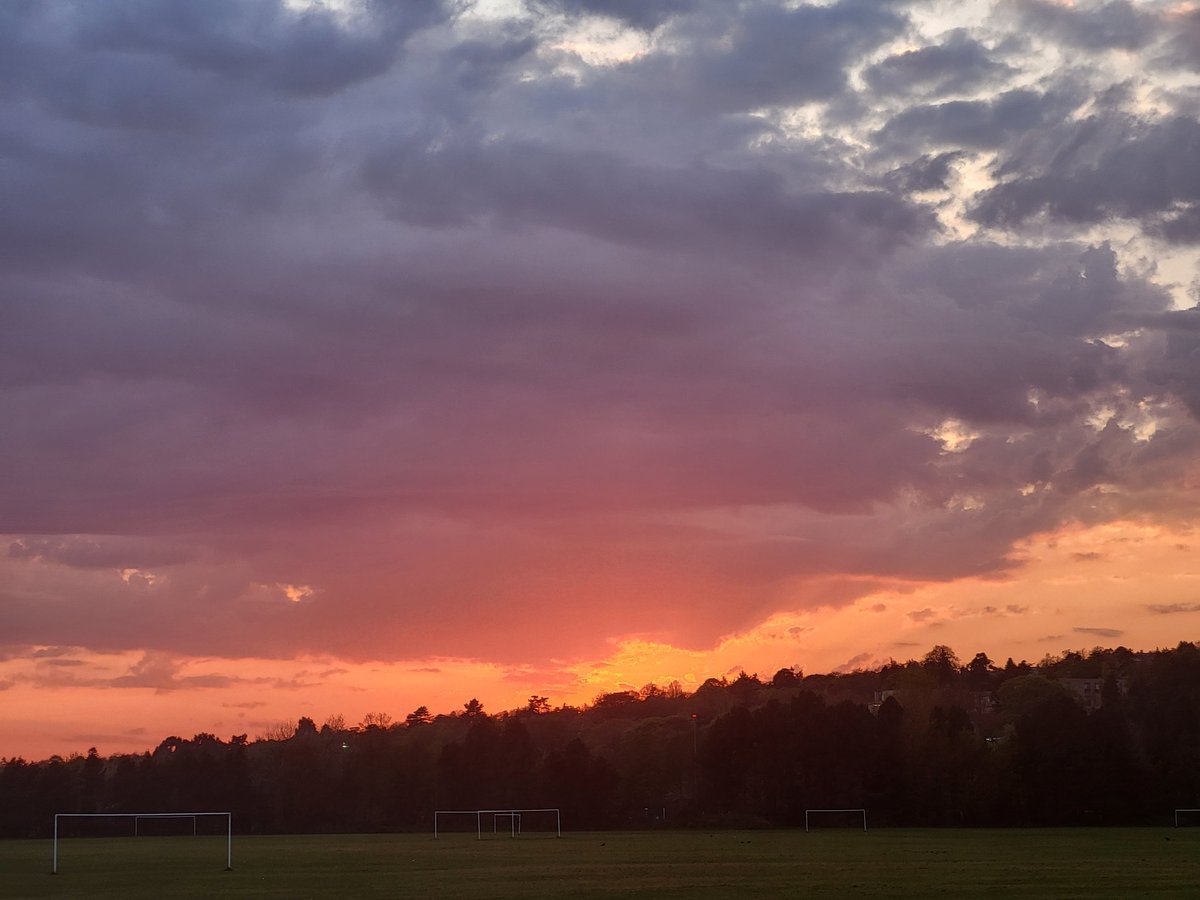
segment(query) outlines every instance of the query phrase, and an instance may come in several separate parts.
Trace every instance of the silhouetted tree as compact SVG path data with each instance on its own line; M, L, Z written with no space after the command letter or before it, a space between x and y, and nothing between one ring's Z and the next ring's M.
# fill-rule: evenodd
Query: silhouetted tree
M362 730L375 729L386 729L392 724L392 716L385 712L368 712L363 718L358 727Z
M236 734L226 742L209 733L166 737L152 752L104 758L96 751L36 762L0 759L0 837L45 837L54 812L231 809L239 831L381 830L426 828L433 808L543 805L561 807L568 827L644 826L668 810L669 822L797 824L808 807L867 805L876 821L898 824L995 824L1138 823L1158 820L1165 808L1200 805L1200 649L1186 641L1174 649L1144 653L1096 648L1047 656L1041 669L1010 659L999 669L981 652L963 667L948 647L936 646L919 661L889 662L875 670L807 676L781 669L766 687L754 675L709 679L690 697L678 684L601 694L589 708L553 708L537 693L519 710L489 717L475 698L460 713L435 716L420 706L396 729L386 714L369 714L356 730L328 720L319 731L308 716L273 728L258 741ZM1081 675L1102 680L1101 708L1089 709L1058 679ZM996 707L979 704L978 692L995 690Z
M793 667L779 669L772 678L771 683L773 687L782 688L796 687L802 682L802 678Z
M577 738L570 741L562 750L551 752L545 760L542 769L545 794L548 800L559 807L567 821L579 822L583 828L601 828L611 824L609 808L618 776L604 760L595 758L583 742Z
M736 679L726 688L737 703L746 704L753 702L763 686L756 674L748 674L742 670Z
M987 689L990 685L992 673L996 670L991 660L985 653L980 652L975 655L970 662L964 666L963 673L969 685L975 690L981 691Z
M475 698L472 698L464 704L464 715L469 718L473 718L485 716L483 704Z
M406 727L411 728L429 724L432 720L432 716L427 706L422 705L406 716L405 721Z
M592 707L592 714L599 718L633 718L638 716L640 699L637 692L628 690L602 694L597 696L593 702Z
M926 653L922 660L922 668L931 675L940 684L949 683L958 674L960 667L959 659L952 649L944 645L936 645Z

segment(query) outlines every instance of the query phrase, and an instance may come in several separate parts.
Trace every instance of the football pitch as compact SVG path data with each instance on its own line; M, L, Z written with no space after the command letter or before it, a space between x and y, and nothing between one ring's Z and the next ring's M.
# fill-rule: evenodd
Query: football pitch
M333 835L234 837L232 871L225 871L225 838L202 837L70 839L59 844L59 874L51 875L50 841L0 841L0 897L7 898L218 898L478 898L482 900L557 898L662 897L666 898L911 897L1131 898L1200 896L1200 829L1096 829L921 830L913 829L790 831L677 831L581 833L474 839L474 835Z

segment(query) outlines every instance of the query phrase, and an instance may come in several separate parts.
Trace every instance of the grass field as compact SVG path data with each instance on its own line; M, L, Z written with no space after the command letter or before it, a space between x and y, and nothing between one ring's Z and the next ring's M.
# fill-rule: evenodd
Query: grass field
M234 871L225 872L225 838L72 839L59 845L59 875L50 875L50 841L0 841L0 898L88 898L92 900L189 897L224 898L477 898L481 900L560 898L662 897L666 898L899 897L1139 898L1144 897L1200 897L1200 829L1139 829L983 830L854 830L721 832L610 832L473 840L473 836L387 835L234 837Z

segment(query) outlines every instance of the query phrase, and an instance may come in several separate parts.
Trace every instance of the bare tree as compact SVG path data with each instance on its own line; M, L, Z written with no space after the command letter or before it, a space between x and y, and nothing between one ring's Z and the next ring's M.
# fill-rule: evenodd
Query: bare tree
M361 731L371 728L385 729L389 727L392 721L390 714L383 712L368 712L363 718L358 727Z

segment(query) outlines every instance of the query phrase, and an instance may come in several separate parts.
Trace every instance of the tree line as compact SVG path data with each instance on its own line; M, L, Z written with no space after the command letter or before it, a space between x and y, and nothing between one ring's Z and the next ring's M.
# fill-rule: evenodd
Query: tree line
M809 808L866 807L875 825L968 826L1163 823L1177 807L1200 807L1200 649L1186 641L1169 650L1096 649L1049 656L1038 663L995 664L982 652L963 664L950 648L938 645L921 659L841 674L807 675L784 668L768 680L744 672L732 679L710 678L692 693L675 684L602 694L585 707L552 706L547 697L533 696L524 708L491 715L473 698L455 713L435 715L422 706L398 721L378 712L352 727L336 716L319 726L307 717L251 741L247 735L167 737L151 752L101 757L94 748L83 754L34 762L0 758L0 836L46 837L56 812L230 811L239 832L401 831L430 829L434 809L558 807L567 829L715 826L796 826Z

